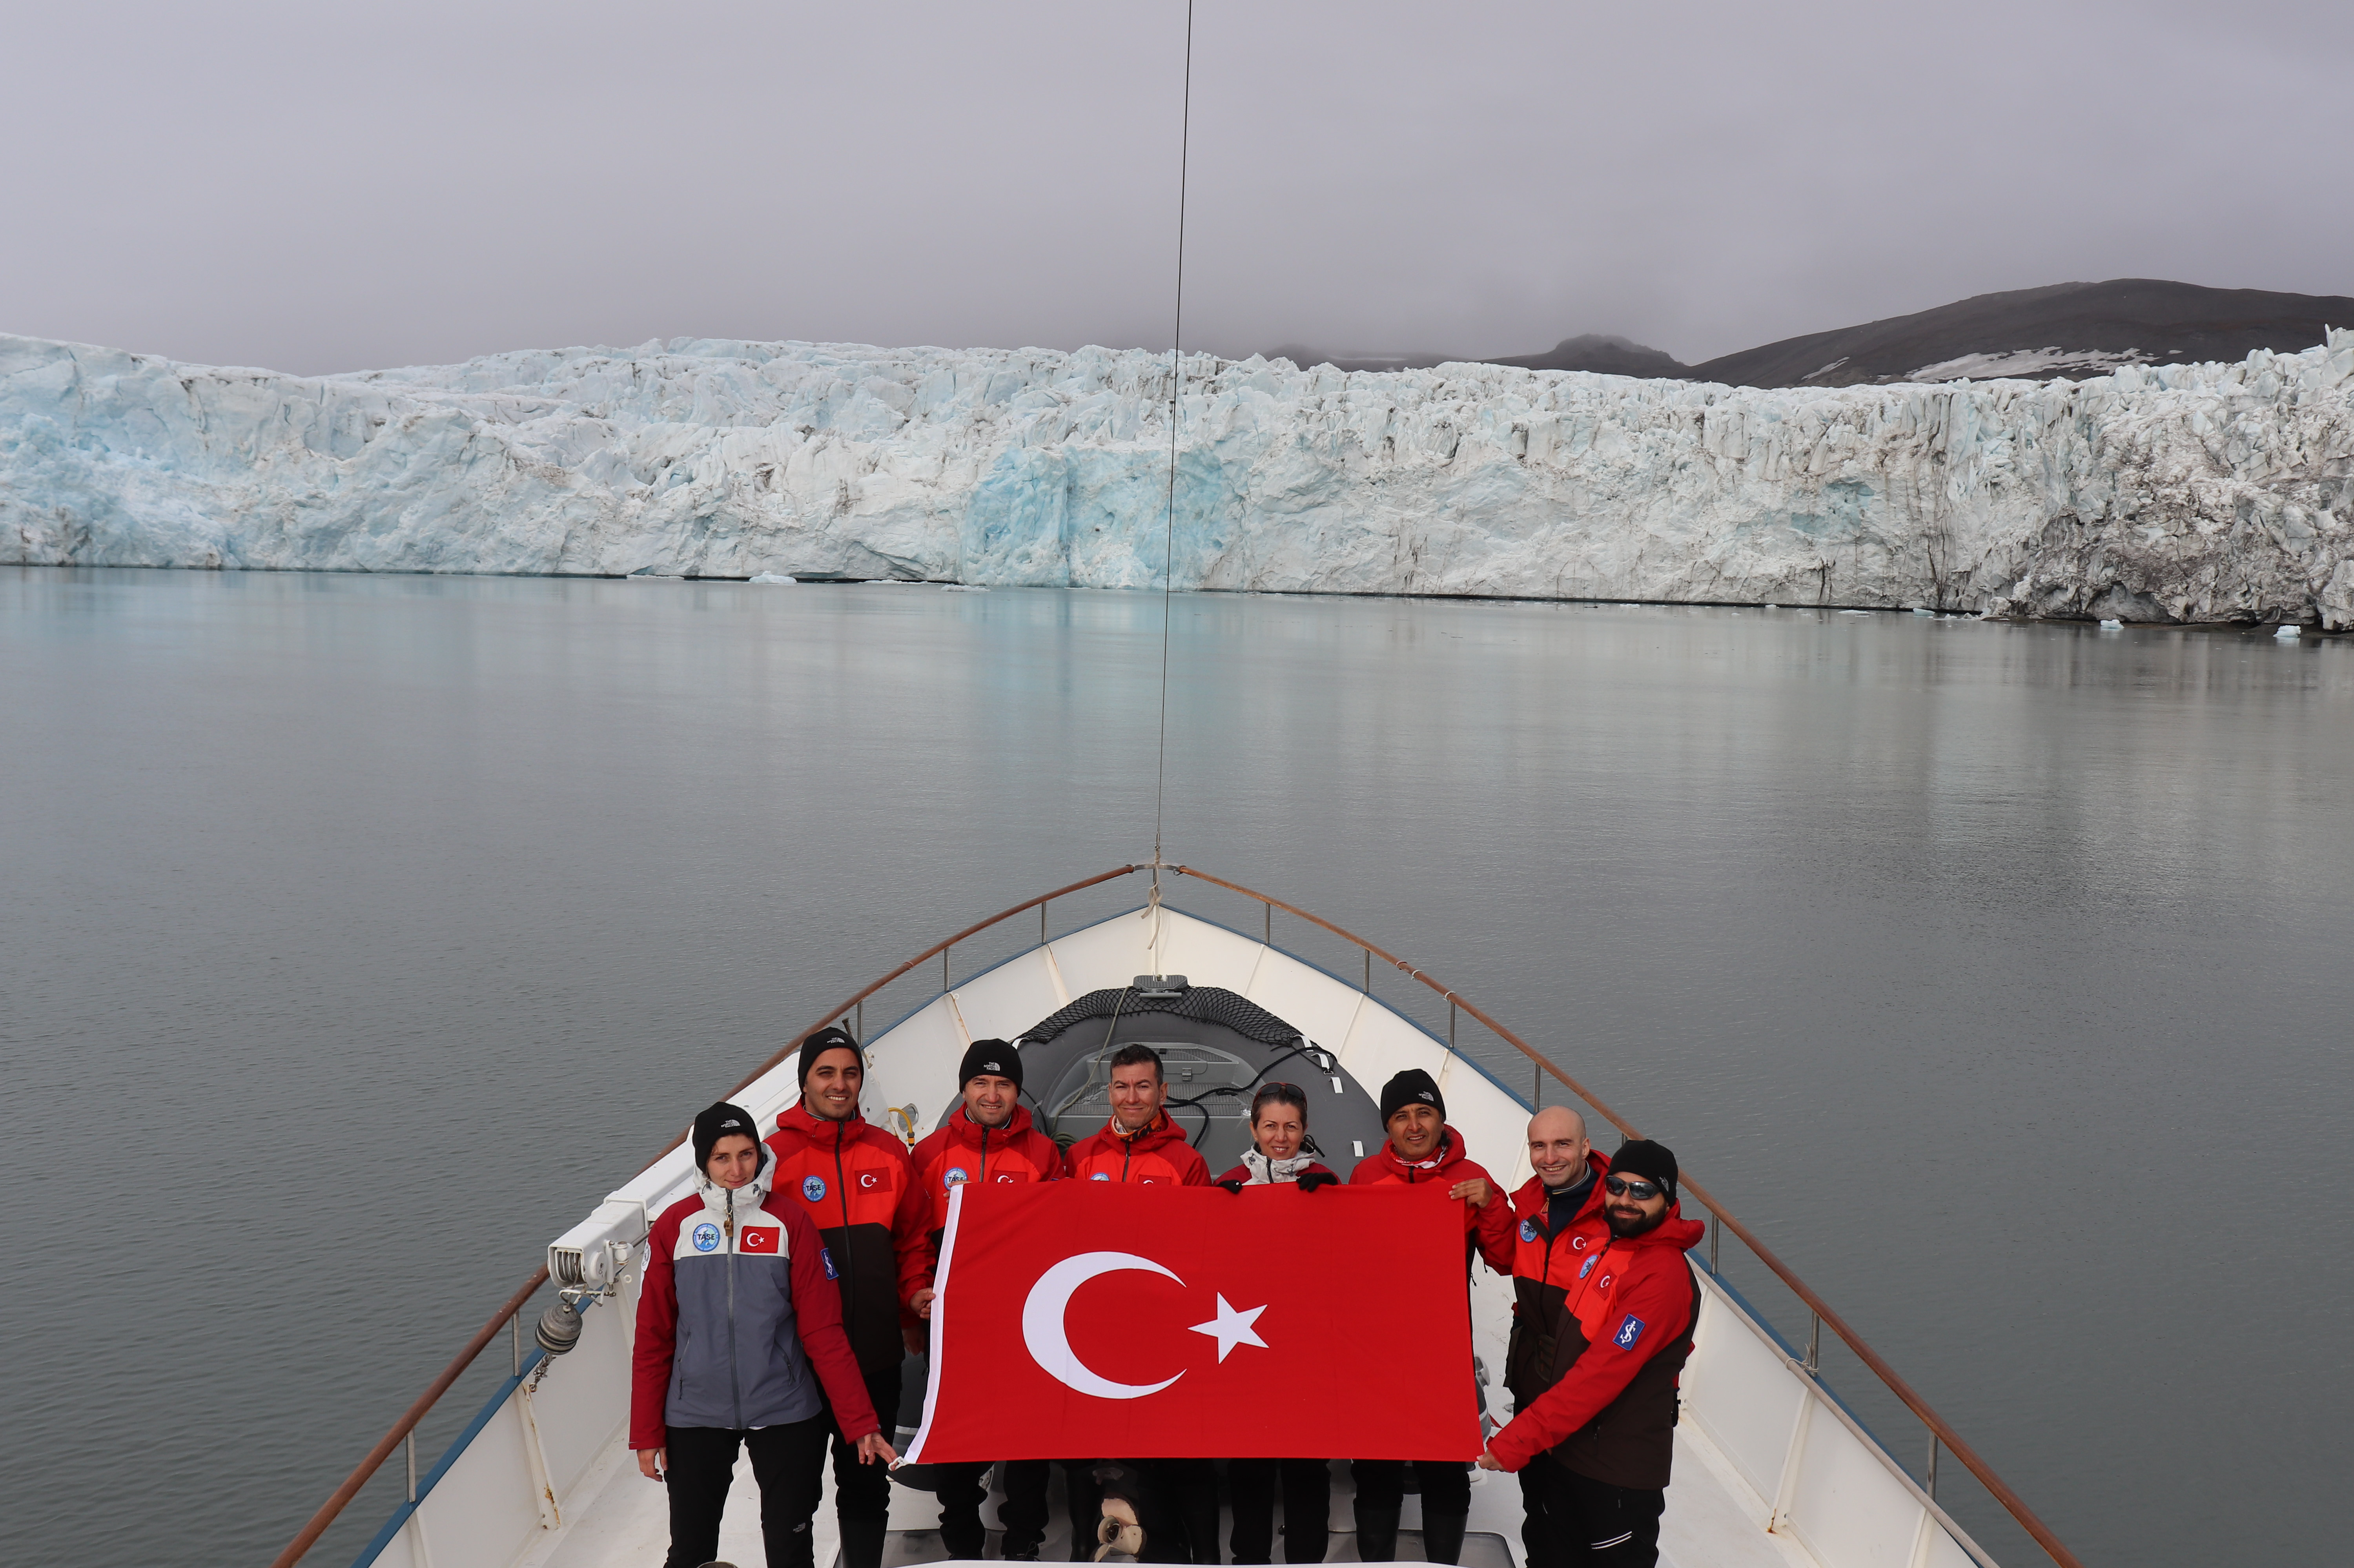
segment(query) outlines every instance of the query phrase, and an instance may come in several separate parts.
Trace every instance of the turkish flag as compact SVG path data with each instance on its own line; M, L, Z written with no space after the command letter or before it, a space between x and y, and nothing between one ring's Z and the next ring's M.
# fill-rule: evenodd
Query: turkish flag
M1437 1185L1333 1186L1307 1193L1289 1184L1224 1189L1061 1181L1044 1184L962 1185L954 1190L937 1272L925 1419L907 1457L929 1462L1073 1457L1341 1457L1472 1460L1479 1452L1460 1203Z
M745 1254L776 1255L779 1252L780 1228L772 1226L755 1227L748 1226L739 1233L740 1251Z

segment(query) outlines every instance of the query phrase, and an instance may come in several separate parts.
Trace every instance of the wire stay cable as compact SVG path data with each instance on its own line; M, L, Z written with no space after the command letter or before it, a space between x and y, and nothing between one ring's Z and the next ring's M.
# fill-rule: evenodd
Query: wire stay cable
M1173 581L1173 528L1179 448L1179 422L1181 415L1182 298L1187 182L1189 173L1191 48L1193 26L1193 0L1187 0L1183 85L1181 113L1181 156L1170 398L1170 445L1164 523L1163 633L1161 661L1153 851L1152 862L1156 903L1162 856Z

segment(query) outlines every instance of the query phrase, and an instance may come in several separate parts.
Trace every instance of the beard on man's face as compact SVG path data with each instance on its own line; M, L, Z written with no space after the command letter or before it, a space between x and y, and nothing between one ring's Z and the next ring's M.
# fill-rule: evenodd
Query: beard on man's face
M1630 1208L1623 1210L1616 1204L1607 1207L1606 1216L1609 1229L1615 1236L1624 1239L1638 1236L1658 1227L1668 1215L1665 1204L1657 1214L1646 1214L1640 1209Z

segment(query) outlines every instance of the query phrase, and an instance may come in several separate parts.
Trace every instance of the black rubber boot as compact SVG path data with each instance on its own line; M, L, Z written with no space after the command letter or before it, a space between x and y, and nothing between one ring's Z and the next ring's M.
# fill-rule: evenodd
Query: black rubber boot
M843 1568L880 1568L887 1525L881 1520L843 1519L839 1520Z
M969 1521L950 1522L943 1519L939 1532L943 1550L949 1559L959 1561L979 1561L985 1557L986 1531L979 1519Z
M1435 1514L1426 1510L1424 1521L1425 1561L1433 1563L1455 1564L1459 1563L1468 1522L1468 1514Z
M1373 1507L1358 1501L1354 1508L1358 1557L1361 1562L1394 1562L1400 1515L1400 1509Z

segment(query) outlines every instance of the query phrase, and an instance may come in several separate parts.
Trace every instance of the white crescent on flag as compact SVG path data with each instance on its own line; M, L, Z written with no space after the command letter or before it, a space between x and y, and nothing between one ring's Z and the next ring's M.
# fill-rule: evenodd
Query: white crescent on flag
M1070 1298L1081 1285L1103 1274L1129 1270L1147 1271L1171 1279L1182 1287L1183 1281L1163 1266L1132 1254L1105 1251L1082 1254L1061 1260L1044 1272L1025 1298L1022 1318L1023 1340L1031 1356L1044 1371L1076 1392L1108 1399L1135 1399L1164 1390L1182 1377L1182 1372L1159 1383L1145 1384L1120 1383L1102 1377L1082 1362L1070 1346L1066 1327L1066 1314Z

